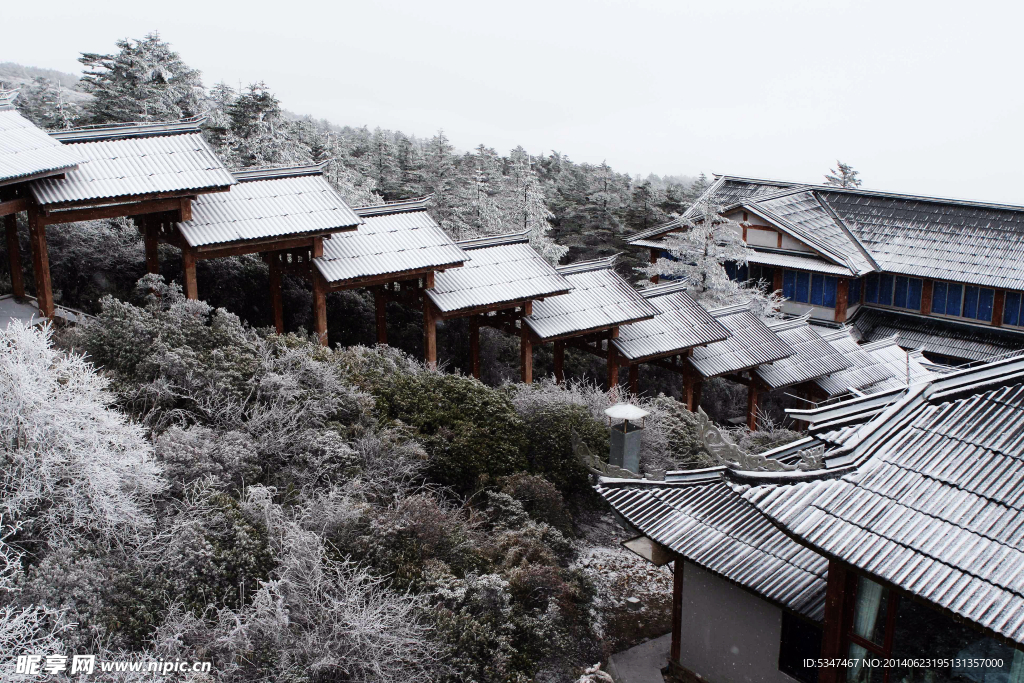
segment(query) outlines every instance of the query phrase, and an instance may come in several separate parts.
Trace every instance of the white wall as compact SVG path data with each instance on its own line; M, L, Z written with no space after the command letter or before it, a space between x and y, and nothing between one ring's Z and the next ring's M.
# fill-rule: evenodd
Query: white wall
M781 609L757 597L753 594L690 563L686 563L684 571L681 664L711 683L795 683L794 679L778 670L782 613Z
M782 304L781 309L783 313L796 316L802 315L810 311L812 319L833 322L835 319L835 309L827 307L817 306L787 300ZM848 319L851 314L848 308Z

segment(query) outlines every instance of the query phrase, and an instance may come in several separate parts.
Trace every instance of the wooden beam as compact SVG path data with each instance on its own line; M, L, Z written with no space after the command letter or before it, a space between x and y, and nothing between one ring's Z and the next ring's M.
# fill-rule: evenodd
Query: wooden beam
M747 427L752 431L757 431L757 426L756 419L757 415L759 396L761 387L758 381L752 379L748 384L747 413Z
M849 280L846 278L838 278L836 304L834 314L834 322L841 323L846 322L849 300Z
M382 285L373 289L375 312L375 319L377 344L382 345L387 345L387 320L386 311L387 299Z
M278 254L270 254L267 260L269 269L269 289L272 307L274 326L277 333L282 335L284 332L283 305L282 300L282 283L281 262Z
M480 379L481 368L480 367L480 316L472 316L470 319L470 340L471 362L471 370L473 378Z
M436 368L437 364L437 346L436 339L437 309L426 295L423 299L424 317L424 359L429 368Z
M330 291L338 291L350 289L378 286L394 283L401 283L434 272L443 268L430 267L394 273L356 278L335 282L330 285ZM457 263L447 267L461 266L463 263Z
M696 412L699 405L702 386L702 379L697 372L688 367L687 371L683 372L684 382L684 400L688 409L692 412Z
M319 258L323 256L323 246L324 236L318 235L313 237L312 248L312 254L313 258Z
M9 216L23 211L27 211L32 202L26 197L18 198L6 201L0 202L0 216Z
M137 220L139 220L143 232L147 273L152 274L160 274L158 246L158 241L159 227L152 218L144 216Z
M178 190L130 195L104 200L95 198L48 204L44 209L45 213L49 215L58 211L97 208L97 205L110 206L129 206L158 201L179 202L183 198L194 198L201 194L211 194L231 191L231 185L200 189ZM172 210L176 212L180 211L180 202Z
M327 328L326 299L326 281L319 273L313 272L313 299L314 331L320 343L325 346L329 346Z
M191 206L192 198L190 197L182 197L179 201L179 210L178 208L180 222L192 221L192 204Z
M533 379L533 347L531 335L529 328L525 323L521 323L520 334L521 366L521 378L523 383L527 384L531 384Z
M181 203L180 199L162 199L130 204L118 204L87 208L48 212L41 218L44 224L49 225L92 220L98 220L119 217L131 217L140 215L170 211L177 213L180 211Z
M255 240L245 243L222 246L218 245L212 245L195 248L197 258L203 260L244 255L269 251L283 251L297 249L313 249L313 238L309 236L282 239L264 240Z
M671 635L671 643L669 657L670 662L680 666L681 648L682 608L682 603L684 580L684 559L678 555L673 563L673 581Z
M45 231L45 225L40 221L41 217L35 206L31 206L28 211L28 216L34 275L36 287L36 296L40 312L44 316L52 319L55 313Z
M565 347L565 342L560 340L554 342L553 354L554 368L554 374L556 383L560 384L564 383L564 369Z
M17 220L15 214L9 214L4 217L6 244L9 257L10 273L13 294L15 298L20 300L25 298L24 278L17 227Z
M197 282L196 275L196 258L194 249L190 248L182 249L183 284L184 293L187 299L198 300Z

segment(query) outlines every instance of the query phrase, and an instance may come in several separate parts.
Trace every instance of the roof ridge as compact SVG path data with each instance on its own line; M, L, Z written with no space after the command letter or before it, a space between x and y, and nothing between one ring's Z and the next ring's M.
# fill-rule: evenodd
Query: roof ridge
M232 175L240 182L245 182L314 175L322 175L326 166L330 160L315 164L251 168L233 171Z
M861 348L867 351L872 351L898 344L900 334L897 332L887 337L862 344Z
M433 195L427 195L422 197L395 201L379 205L372 205L353 207L356 214L362 217L380 216L401 213L426 210Z
M655 237L664 232L670 231L681 226L682 222L687 219L683 216L679 216L671 220L658 226L634 233L626 237L627 242L640 239L647 239L651 237Z
M467 250L527 242L529 241L529 229L520 232L494 235L473 238L455 242L460 248Z
M812 189L812 194L817 202L833 219L844 233L853 240L858 249L873 267L876 272L882 270L880 265L860 239L846 224L844 220L834 211L830 205L819 196L819 191ZM857 269L853 267L852 261L847 264L856 274Z
M611 269L614 265L621 252L619 252L607 257L578 262L570 264L555 266L555 270L563 275L576 274L590 271Z
M838 265L844 266L856 272L851 266L845 255L834 253L832 249L812 235L805 235L788 220L783 218L769 208L760 206L757 199L743 200L741 205L754 213L760 214L762 218L773 222L792 237L814 248L819 255L829 259ZM805 187L799 191L810 191L813 197L813 191Z
M712 309L706 309L712 316L716 318L746 311L750 312L750 301L746 302L731 304Z
M653 298L678 292L685 292L687 288L687 284L685 280L677 280L640 289L637 292L646 299Z
M49 132L51 137L65 143L93 142L141 137L150 137L194 133L199 133L201 124L206 121L207 117L203 115L172 122L141 122L110 124L103 124L92 126L86 126L69 130Z
M778 319L774 320L768 319L763 321L767 327L773 331L781 331L795 328L807 325L809 326L809 320L811 316L810 310L802 315L790 318Z

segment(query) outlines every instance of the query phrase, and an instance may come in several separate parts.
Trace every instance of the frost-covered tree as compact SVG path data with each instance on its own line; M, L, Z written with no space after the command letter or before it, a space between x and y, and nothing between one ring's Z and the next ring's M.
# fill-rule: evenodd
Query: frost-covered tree
M830 169L830 173L825 175L827 185L846 188L856 188L861 186L862 182L859 178L859 173L849 165L837 160L837 169Z
M459 196L459 192L462 185L454 149L442 129L427 143L425 155L424 180L425 189L432 195L432 212L434 217L444 230L457 241L474 236L473 231L464 218L465 207Z
M23 89L15 102L20 113L38 126L52 130L64 130L72 128L78 124L83 114L81 107L68 100L65 90L60 81L54 83L44 77L36 77L31 86Z
M245 167L271 165L293 161L295 155L284 134L285 123L279 101L264 82L252 84L232 102L228 110L231 136L228 142L232 163Z
M550 262L555 264L569 249L556 243L550 234L551 226L549 220L553 215L546 205L544 193L528 153L520 146L510 152L508 159L508 168L503 180L501 200L502 207L511 227L516 231L529 230L530 244Z
M377 190L386 198L390 198L397 189L401 172L398 162L395 146L392 140L393 134L389 131L376 128L371 139L371 145L367 157L367 164L370 177L375 181Z
M200 114L204 108L205 92L202 85L200 72L187 66L176 52L154 32L141 40L125 39L116 42L119 52L115 54L83 53L79 60L86 68L81 85L95 97L85 106L91 123L110 123L140 121L168 121Z

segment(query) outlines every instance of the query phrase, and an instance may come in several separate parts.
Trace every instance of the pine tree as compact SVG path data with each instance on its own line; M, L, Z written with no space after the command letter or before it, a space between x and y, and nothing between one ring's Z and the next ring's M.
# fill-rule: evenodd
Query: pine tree
M72 128L77 125L82 116L81 107L67 100L62 86L59 81L55 84L46 78L36 77L31 85L21 90L15 103L20 113L39 127L51 130L64 130Z
M827 185L846 188L856 188L861 186L862 182L859 178L859 173L849 165L837 160L837 164L838 170L834 169L830 169L830 173L825 175Z
M387 199L392 199L396 198L401 172L397 158L396 150L392 140L393 134L389 131L383 130L378 127L374 130L367 158L367 166L379 192Z
M473 236L473 232L463 219L464 208L459 198L460 181L458 173L457 159L454 154L454 149L442 129L428 143L425 156L424 181L426 188L432 195L432 212L435 219L448 234L458 241Z
M518 147L509 154L501 198L502 210L516 231L529 230L530 244L550 262L556 264L569 249L556 243L550 235L551 225L549 220L553 215L546 205L543 191L529 155L522 147Z
M228 142L231 162L235 165L244 167L270 165L298 161L284 133L285 124L281 112L280 103L264 82L251 85L231 103L228 109L231 136Z
M500 201L500 194L503 188L502 160L495 150L480 144L474 154L466 155L465 166L470 170L469 185L466 192L467 220L471 221L474 229L480 234L495 234L505 231L505 218Z
M644 230L662 222L667 218L658 207L663 201L663 195L652 184L649 179L635 185L632 193L629 207L627 211L627 220L632 230Z
M151 33L141 40L120 40L116 44L120 51L116 54L83 53L79 60L86 68L82 81L83 87L95 97L85 107L91 123L110 123L140 121L168 121L194 116L202 112L205 96L200 72L187 66L169 44L161 40L158 33Z

